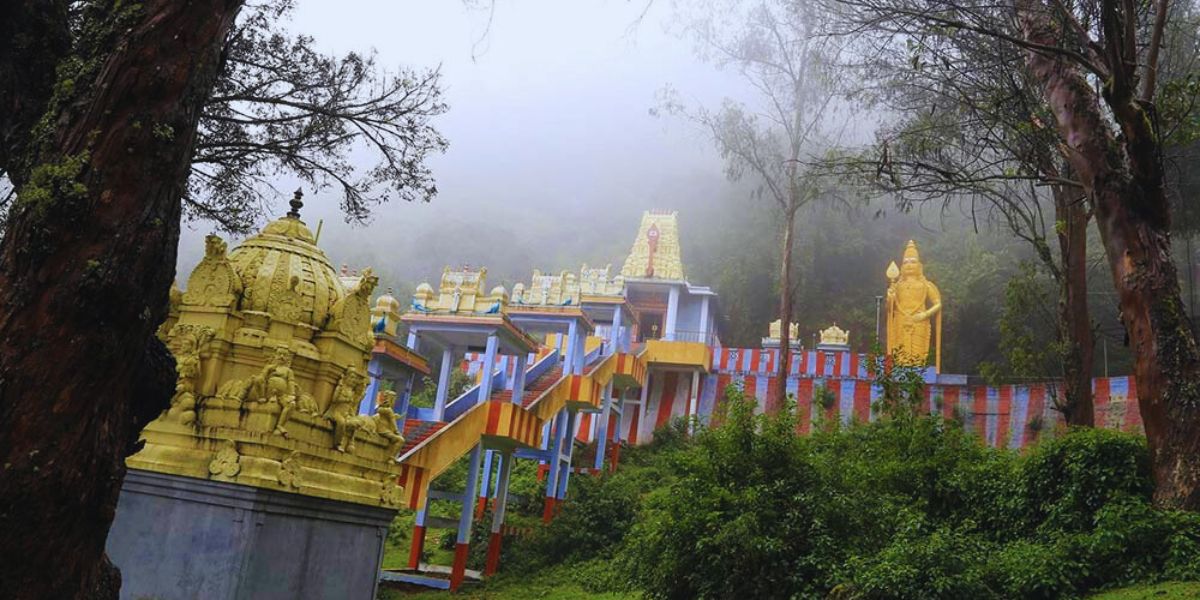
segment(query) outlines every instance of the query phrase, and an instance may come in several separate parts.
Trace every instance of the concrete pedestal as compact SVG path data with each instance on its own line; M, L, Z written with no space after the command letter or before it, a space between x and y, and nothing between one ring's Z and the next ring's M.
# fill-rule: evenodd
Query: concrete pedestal
M122 570L122 600L165 600L374 599L387 531L396 512L390 510L239 485L130 469L126 476L107 545L108 556Z

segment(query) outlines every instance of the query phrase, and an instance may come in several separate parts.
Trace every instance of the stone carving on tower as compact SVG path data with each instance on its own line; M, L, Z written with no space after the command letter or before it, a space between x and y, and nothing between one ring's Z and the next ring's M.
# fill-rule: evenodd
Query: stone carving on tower
M448 265L443 272L437 292L427 283L422 283L417 287L413 297L412 310L419 313L432 314L480 315L501 314L509 302L509 296L503 286L497 286L485 295L482 291L486 284L486 268L475 270L465 266L457 270L452 270Z
M819 341L816 349L824 351L849 351L849 331L839 328L835 323L829 327L819 331Z
M782 328L781 320L777 319L769 324L768 337L762 338L761 343L764 348L778 348L781 346ZM789 324L789 347L799 349L802 345L799 334L799 325L795 322Z
M372 344L370 295L378 280L368 271L348 290L299 217L299 196L287 216L272 222L227 255L225 242L213 235L206 240L206 256L190 275L187 290L174 297L170 320L160 332L177 361L177 384L168 409L141 432L145 446L126 461L132 468L203 479L211 479L369 505L392 507L401 490L396 485L402 467L395 462L400 433L356 414L365 386L364 374Z
M899 364L915 366L927 366L931 341L936 341L934 361L935 368L939 373L942 339L942 299L938 288L923 275L923 268L915 242L910 240L904 252L901 267L891 262L886 273L890 283L886 293L886 323L887 353Z
M819 332L819 339L821 344L836 345L848 345L849 332L838 327L836 323L829 327Z
M565 270L556 275L552 274L544 274L535 268L532 275L530 284L527 288L522 284L517 284L514 288L513 304L540 306L577 306L579 302L579 286L575 275Z
M585 263L581 269L579 280L580 293L584 296L622 296L624 292L624 276L619 274L615 277L611 276L612 267L610 263L602 268L591 268Z
M677 218L677 213L673 211L646 211L643 215L637 236L620 274L625 278L647 278L671 280L684 280L685 276L680 253Z
M242 291L242 281L234 270L226 253L227 243L216 235L207 235L205 242L205 255L189 277L188 291L181 296L180 300L194 306L229 307L233 305Z

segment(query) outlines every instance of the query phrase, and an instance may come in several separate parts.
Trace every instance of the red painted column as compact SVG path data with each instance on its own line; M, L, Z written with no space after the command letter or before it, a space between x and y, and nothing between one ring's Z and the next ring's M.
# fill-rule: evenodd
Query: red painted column
M422 555L426 532L426 527L418 525L413 528L412 542L408 564L408 568L414 570L419 568L421 556Z
M450 591L456 591L461 585L465 576L465 570L469 548L469 543L457 543L455 549L455 553L450 576Z
M498 569L503 536L501 532L493 532L490 535L484 572L484 575L489 577L495 574Z

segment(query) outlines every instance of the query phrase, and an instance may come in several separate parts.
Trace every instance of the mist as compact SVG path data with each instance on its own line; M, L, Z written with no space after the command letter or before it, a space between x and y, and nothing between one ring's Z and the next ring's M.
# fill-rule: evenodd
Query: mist
M315 229L321 220L321 245L336 265L371 266L382 275L383 285L403 290L436 278L445 264L487 266L491 282L508 285L527 278L532 268L551 271L622 262L645 208L678 209L686 237L739 189L725 179L721 160L703 135L685 123L649 114L658 91L668 84L707 105L741 93L742 81L695 58L689 43L664 28L671 13L669 3L657 3L643 16L643 3L611 2L497 1L493 7L432 0L398 3L359 0L337 3L299 2L289 29L314 37L321 52L377 51L380 66L440 67L449 111L434 123L451 144L447 152L430 161L440 191L432 203L390 203L377 207L368 226L346 225L337 209L338 189L306 190L303 218ZM178 267L181 279L199 259L210 223L192 221L183 228ZM275 214L281 215L297 182L280 178ZM694 238L686 238L685 260L703 258Z
M681 34L676 3L516 1L474 3L427 0L394 3L354 0L338 3L298 2L287 29L313 37L318 52L375 52L380 67L439 68L448 111L432 122L449 142L448 151L429 160L440 193L429 203L390 202L376 207L367 225L347 224L338 207L340 189L312 190L285 176L276 179L273 217L282 216L294 188L305 192L302 218L320 234L320 244L336 267L372 268L402 300L419 282L436 282L444 265L488 267L489 286L527 281L532 271L578 270L582 264L621 267L644 209L679 210L684 264L691 283L712 286L721 296L722 339L729 345L755 346L777 311L778 211L760 197L762 184L749 175L732 181L710 135L689 121L657 111L667 88L688 105L715 108L728 98L753 104L759 97L737 70L723 69L699 57L695 41ZM901 215L888 200L842 199L807 206L796 223L798 290L794 315L804 341L834 322L851 330L854 349L868 351L875 332L875 302L886 286L884 268L899 257L906 239L919 241L932 279L948 291L946 367L973 374L981 363L1000 360L998 327L1006 285L1031 252L996 226L936 205ZM844 104L831 118L838 119L839 145L870 144L879 114ZM209 222L185 222L176 266L180 285L203 254L203 236L215 229ZM1111 313L1101 310L1096 317L1115 342L1121 332ZM1103 273L1096 269L1097 298L1109 302ZM1114 363L1128 362L1128 353L1115 352ZM367 170L372 159L364 155L357 163Z

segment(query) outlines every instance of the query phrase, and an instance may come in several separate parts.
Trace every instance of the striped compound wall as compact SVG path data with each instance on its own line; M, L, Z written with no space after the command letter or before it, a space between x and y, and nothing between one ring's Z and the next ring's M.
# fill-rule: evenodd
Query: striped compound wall
M1052 382L993 386L966 385L964 376L936 375L927 371L923 410L958 420L994 447L1024 448L1061 423L1061 415L1052 408L1057 388ZM789 376L786 381L787 392L794 397L800 414L799 431L808 434L815 418L844 422L873 420L880 390L870 382L867 355L848 352L805 351L794 354ZM779 350L763 349L714 348L711 372L700 377L697 415L706 423L729 386L740 386L746 396L756 398L760 412L780 383L775 374ZM679 417L687 417L692 376L684 372L654 370L650 376L647 405L643 411L632 405L621 415L620 428L623 439L632 444L648 442L654 430ZM1133 377L1094 378L1093 387L1097 426L1136 432L1142 429ZM591 441L594 418L580 418L577 440ZM813 401L821 387L832 393L832 401L825 407Z

